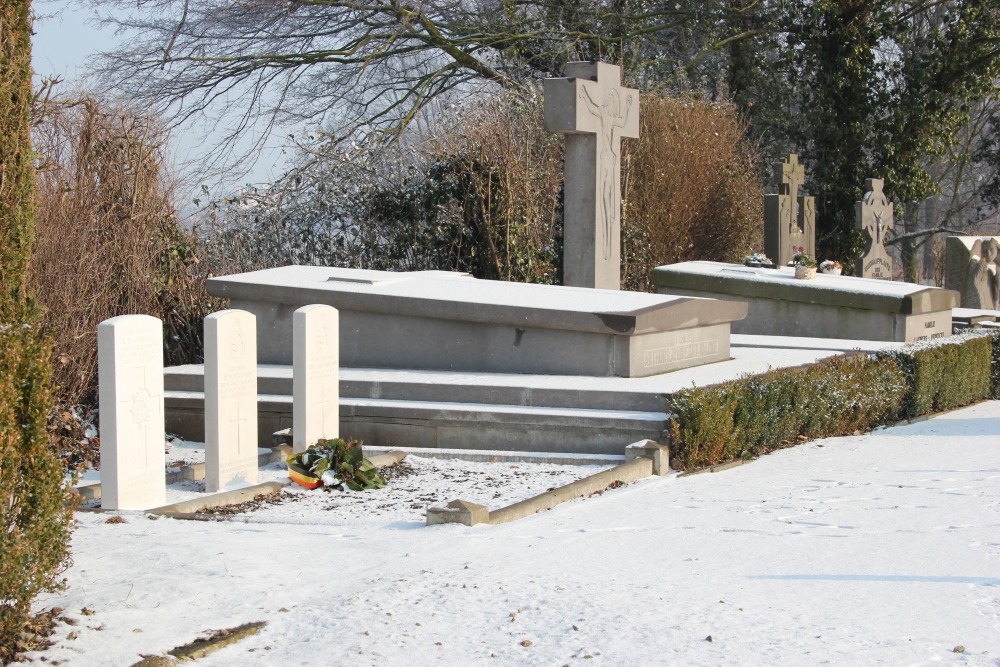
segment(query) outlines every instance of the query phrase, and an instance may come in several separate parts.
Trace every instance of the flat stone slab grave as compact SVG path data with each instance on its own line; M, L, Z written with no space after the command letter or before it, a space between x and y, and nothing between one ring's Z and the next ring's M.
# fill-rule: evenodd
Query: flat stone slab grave
M912 342L946 336L952 333L952 309L960 304L958 294L954 291L908 283L821 274L812 280L795 280L793 268L764 269L709 261L693 261L654 268L652 278L659 292L673 295L696 296L749 302L748 317L732 325L733 333L885 341Z
M730 359L730 323L746 315L745 304L688 297L482 280L460 273L432 271L402 273L308 266L290 266L209 279L207 287L209 294L230 299L233 307L251 312L257 317L259 363L292 364L293 310L308 304L327 304L340 311L340 362L342 366L517 373L641 377Z

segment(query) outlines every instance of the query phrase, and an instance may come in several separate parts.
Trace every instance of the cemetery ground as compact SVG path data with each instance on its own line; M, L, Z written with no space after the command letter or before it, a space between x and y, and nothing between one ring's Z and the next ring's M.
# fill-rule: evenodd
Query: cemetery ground
M545 489L563 480L529 464L476 464L413 460L411 474L397 477L383 490L344 495L314 491L304 500L269 505L219 521L156 519L142 512L79 513L67 591L37 600L37 608L63 607L51 648L28 658L66 665L131 665L143 655L159 655L215 631L264 621L262 630L198 660L202 665L287 664L417 665L428 664L593 665L652 664L1000 664L1000 402L989 401L910 424L884 428L862 435L812 441L715 474L654 477L501 526L424 525L418 506L435 493L441 501L475 492L459 480L473 477L484 501L497 492L512 500L527 492L526 481ZM365 511L326 509L347 499L363 501Z

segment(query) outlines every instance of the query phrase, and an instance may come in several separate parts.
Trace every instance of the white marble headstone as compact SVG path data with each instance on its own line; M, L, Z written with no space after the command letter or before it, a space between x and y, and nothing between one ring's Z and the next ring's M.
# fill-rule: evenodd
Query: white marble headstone
M165 504L165 454L162 323L159 319L145 315L125 315L103 321L98 326L101 479L102 509L151 509Z
M304 451L320 439L339 438L339 311L328 305L314 304L298 308L293 314L293 449L296 453Z
M205 433L206 455L205 487L209 493L258 483L257 421L256 324L254 315L245 311L230 309L211 314L205 318Z

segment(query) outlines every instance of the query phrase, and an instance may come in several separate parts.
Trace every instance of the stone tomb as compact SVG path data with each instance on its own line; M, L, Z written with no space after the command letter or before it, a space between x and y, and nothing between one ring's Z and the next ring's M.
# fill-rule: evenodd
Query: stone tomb
M312 304L296 309L293 314L293 416L292 425L293 449L296 453L304 451L321 439L331 439L339 437L340 408L339 403L339 315L337 309L321 304Z
M306 304L327 304L340 312L340 363L346 367L480 371L485 372L640 377L728 359L730 323L746 315L746 304L676 296L480 280L458 273L433 271L401 273L307 266L291 266L209 279L206 290L212 295L231 299L232 305L256 315L261 364L292 364L293 311Z
M103 321L98 326L100 441L101 461L101 505L106 509L143 510L163 505L165 501L163 339L162 324L159 319L144 315L125 315Z
M798 155L791 153L788 159L774 165L774 173L778 186L778 193L764 195L764 216L765 254L780 266L787 265L798 248L815 258L815 205L814 198L810 196L799 196L798 191L803 183L805 175L804 167L798 160Z
M856 203L857 228L868 237L865 250L857 262L856 269L857 275L864 278L892 280L893 260L884 247L885 233L894 227L893 205L883 192L884 181L880 179L867 179L863 200Z
M962 308L980 310L1000 310L1000 277L997 262L1000 251L1000 237L948 236L946 243L946 263L945 284L947 288L957 291L960 295Z
M660 292L749 302L747 318L733 324L733 333L881 341L911 342L946 336L952 333L952 308L958 306L958 294L950 290L899 282L820 274L814 280L796 280L793 268L783 267L776 269L754 268L715 262L695 261L654 268L652 278Z
M205 317L205 488L209 493L258 483L258 451L256 333L254 315L238 310L224 310Z
M564 68L568 78L551 78L543 80L545 125L548 131L566 133L564 204L564 284L571 286L618 290L620 286L621 242L621 206L620 183L621 139L639 137L639 92L620 85L621 74L619 66L598 62L571 62Z

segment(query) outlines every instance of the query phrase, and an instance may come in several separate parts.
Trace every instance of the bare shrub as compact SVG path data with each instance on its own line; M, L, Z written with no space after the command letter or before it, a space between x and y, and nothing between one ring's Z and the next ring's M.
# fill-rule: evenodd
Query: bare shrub
M623 288L644 291L650 289L649 274L654 266L692 260L735 261L763 246L762 200L763 192L754 164L756 156L746 137L747 128L732 106L700 100L647 95L642 99L640 140L623 142Z
M185 361L200 351L201 280L192 268L196 261L190 239L177 222L172 202L172 185L165 161L166 131L157 121L124 106L82 97L74 101L50 100L34 130L34 146L41 159L36 180L36 237L30 271L30 286L45 311L41 323L53 340L57 391L64 404L92 403L97 384L96 329L100 321L120 314L145 313L164 319L167 363Z
M452 121L390 145L326 145L302 150L299 168L265 190L247 192L211 207L207 225L214 273L294 263L394 270L438 269L469 272L480 278L545 283L561 283L563 206L562 201L563 159L562 137L543 128L541 96L510 93L470 105L448 116ZM625 143L623 171L623 282L626 289L649 290L649 273L656 265L692 259L734 260L762 246L762 190L753 167L753 154L745 137L746 129L730 106L650 95L644 98L641 139Z

